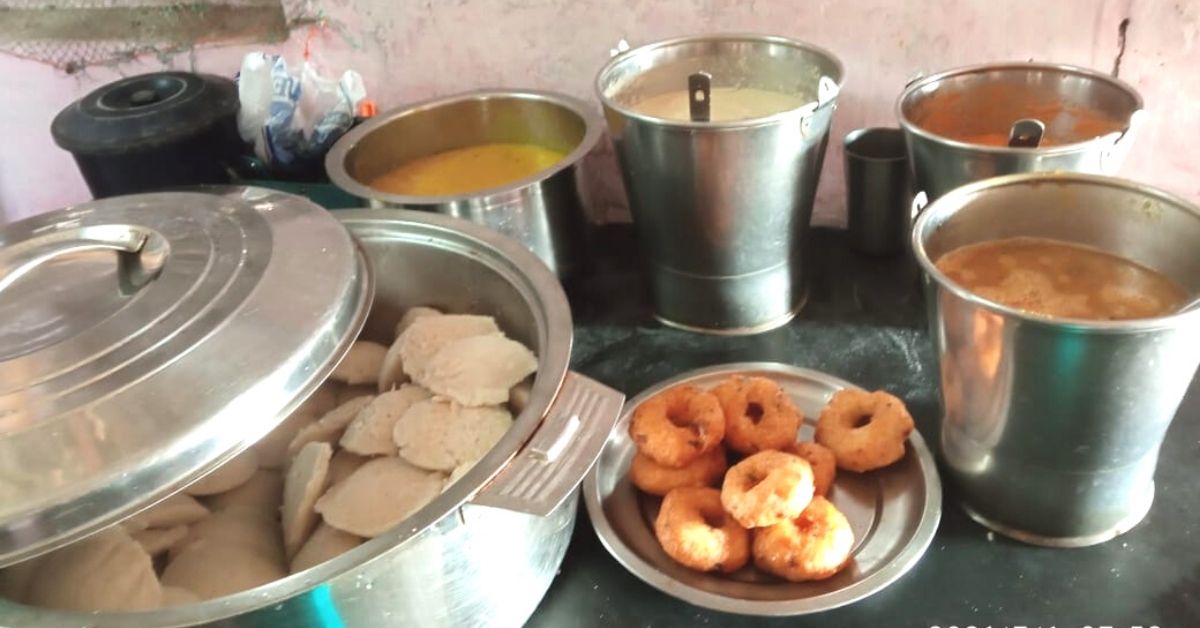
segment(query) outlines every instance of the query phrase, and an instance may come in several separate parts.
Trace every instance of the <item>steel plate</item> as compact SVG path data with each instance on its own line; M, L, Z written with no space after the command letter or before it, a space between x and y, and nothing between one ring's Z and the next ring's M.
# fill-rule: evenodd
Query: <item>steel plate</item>
M865 598L889 586L917 563L931 542L941 516L942 491L934 460L919 432L913 432L905 458L889 467L864 474L840 471L828 497L846 516L857 537L851 564L835 576L821 582L791 583L747 567L733 574L723 575L695 572L676 563L663 552L652 529L661 499L638 492L628 480L628 469L636 449L627 432L633 409L650 397L674 385L685 383L707 388L734 374L765 376L778 382L806 416L799 439L810 440L817 415L836 391L857 386L824 373L775 363L741 363L717 366L689 372L649 388L628 402L598 461L582 484L588 513L603 544L620 563L645 582L670 595L696 605L725 612L765 616L801 615L833 609Z

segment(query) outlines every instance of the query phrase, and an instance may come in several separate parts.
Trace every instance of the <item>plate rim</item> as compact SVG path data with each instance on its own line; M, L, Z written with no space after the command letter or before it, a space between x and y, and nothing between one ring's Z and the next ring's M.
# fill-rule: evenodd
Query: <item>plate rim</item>
M766 617L796 616L828 611L860 601L885 589L910 571L926 553L939 527L943 508L942 483L933 457L919 431L914 429L908 439L924 476L925 502L917 528L898 556L882 568L850 586L814 597L788 600L749 600L727 596L696 588L671 577L644 559L622 542L609 522L602 506L599 485L600 457L585 478L582 491L589 519L602 545L619 564L643 582L666 594L696 606L723 612ZM674 385L699 377L750 371L796 376L840 388L863 389L856 384L824 372L777 362L737 362L715 365L686 371L648 386L625 403L613 432L606 441L603 451L634 408L653 395Z

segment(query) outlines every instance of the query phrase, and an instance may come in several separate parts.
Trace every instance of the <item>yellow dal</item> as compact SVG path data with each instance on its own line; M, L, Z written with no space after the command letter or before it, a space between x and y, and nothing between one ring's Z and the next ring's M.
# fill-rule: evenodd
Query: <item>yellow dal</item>
M369 182L369 186L382 191L395 194L423 196L455 195L504 185L547 169L565 157L563 153L532 144L494 143L449 150L406 162Z

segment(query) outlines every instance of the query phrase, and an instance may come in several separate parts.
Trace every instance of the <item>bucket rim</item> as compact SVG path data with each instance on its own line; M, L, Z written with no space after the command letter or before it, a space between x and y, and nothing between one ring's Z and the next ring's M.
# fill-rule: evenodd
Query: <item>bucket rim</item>
M596 95L604 109L614 111L625 117L642 122L692 131L701 129L714 132L752 128L776 124L782 121L815 116L819 112L834 109L845 83L845 67L839 58L826 48L798 39L777 35L747 32L722 32L676 37L647 43L616 54L603 65L594 78L593 87ZM810 111L806 105L762 117L718 122L700 122L663 118L642 113L618 103L604 92L604 79L612 70L627 59L659 49L697 42L723 42L728 41L748 41L779 44L816 54L828 60L836 70L836 76L830 76L836 86L836 90L831 98L823 103L817 100L817 107Z
M325 172L336 187L367 202L374 201L385 203L391 208L430 209L439 205L500 197L534 186L576 166L592 152L602 137L602 124L594 109L579 99L554 91L520 88L481 88L398 106L373 117L346 132L327 152L324 161ZM550 166L521 178L490 187L449 194L425 195L392 193L372 186L352 174L348 163L357 147L379 131L401 119L418 116L441 108L463 104L485 107L496 101L521 101L552 106L576 116L583 127L581 138L571 150Z
M894 112L901 129L907 134L954 148L992 154L1025 155L1043 155L1048 156L1075 153L1086 147L1115 144L1135 130L1145 113L1145 105L1141 95L1133 86L1113 76L1090 68L1068 64L1025 61L1009 61L969 65L949 69L926 76L919 76L909 81L895 102ZM1131 112L1122 130L1082 141L1048 147L1024 147L986 146L964 142L923 129L905 115L903 106L912 96L926 86L956 76L996 70L1049 70L1079 75L1108 84L1132 97L1135 107Z
M926 250L924 241L934 233L955 213L978 194L1005 187L1044 184L1060 184L1109 187L1141 195L1175 207L1200 221L1200 208L1183 198L1137 181L1105 175L1053 172L1032 172L994 177L961 186L943 195L925 207L915 221L911 235L911 246L914 257L924 273L925 283L934 282L942 289L975 306L1001 316L1034 326L1092 334L1132 334L1177 329L1189 324L1200 325L1200 307L1188 307L1198 297L1194 291L1189 292L1182 309L1158 317L1109 321L1075 318L1042 316L995 302L976 294L941 272Z

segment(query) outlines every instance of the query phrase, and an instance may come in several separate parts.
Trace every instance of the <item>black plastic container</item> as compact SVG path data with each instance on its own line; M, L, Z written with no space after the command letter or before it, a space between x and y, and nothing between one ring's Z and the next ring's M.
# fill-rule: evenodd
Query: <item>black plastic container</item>
M238 97L236 83L218 76L181 72L161 72L130 77L101 87L61 111L52 122L51 132L57 144L72 154L92 194L97 198L136 193L183 185L230 183L235 163L245 147L237 131Z

